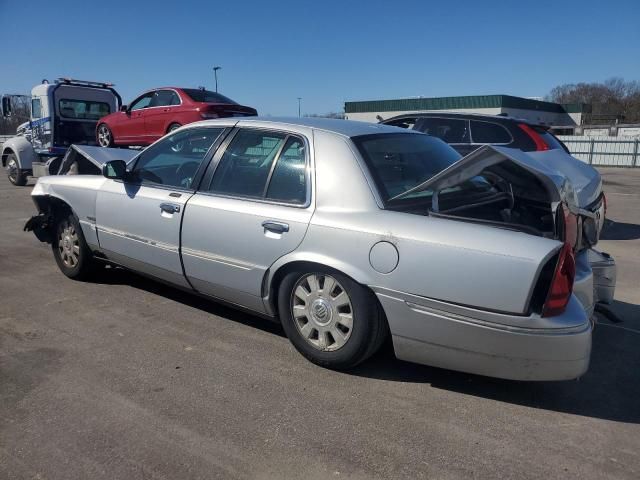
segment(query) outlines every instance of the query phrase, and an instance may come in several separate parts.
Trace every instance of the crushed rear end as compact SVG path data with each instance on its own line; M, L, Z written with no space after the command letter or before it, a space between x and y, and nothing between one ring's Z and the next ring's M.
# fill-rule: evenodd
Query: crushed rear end
M524 311L492 311L465 303L457 304L405 293L392 293L378 289L377 294L389 319L397 357L403 359L452 369L517 380L562 380L580 377L588 369L591 347L592 318L594 307L594 280L588 243L583 236L584 219L571 183L564 176L521 150L487 146L473 152L425 182L394 198L394 210L425 215L424 204L412 203L412 194L431 191L431 207L426 214L431 217L515 231L557 242L555 252L548 258L542 259ZM504 255L509 256L513 251L505 245Z

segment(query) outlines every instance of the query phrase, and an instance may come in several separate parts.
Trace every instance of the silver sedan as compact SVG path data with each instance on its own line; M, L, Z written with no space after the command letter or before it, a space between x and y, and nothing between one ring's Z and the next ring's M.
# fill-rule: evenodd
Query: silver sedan
M554 380L577 378L587 370L590 358L593 305L593 272L581 236L574 191L567 179L541 161L517 150L486 146L461 159L451 147L431 136L387 126L337 120L304 119L282 120L252 118L215 120L192 124L172 132L128 161L112 160L103 164L102 175L66 175L40 178L32 193L39 212L24 227L51 244L55 259L65 276L81 280L103 262L119 265L207 297L279 319L296 350L316 364L337 369L351 368L374 354L390 334L397 358L440 367L511 379Z

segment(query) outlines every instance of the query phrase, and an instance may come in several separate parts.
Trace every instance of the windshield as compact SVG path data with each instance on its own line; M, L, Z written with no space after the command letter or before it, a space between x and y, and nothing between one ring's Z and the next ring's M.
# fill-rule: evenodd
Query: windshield
M237 103L225 96L215 92L199 89L182 89L193 101L200 102L212 103L233 104L237 104Z
M461 155L440 139L421 134L397 133L360 136L352 138L367 165L382 198L385 203L397 196L424 182L460 159ZM432 195L430 191L419 191L409 194L406 198Z

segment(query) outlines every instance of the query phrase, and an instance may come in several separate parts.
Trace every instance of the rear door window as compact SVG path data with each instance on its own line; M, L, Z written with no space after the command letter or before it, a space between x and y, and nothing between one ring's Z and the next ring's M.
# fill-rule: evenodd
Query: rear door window
M469 129L467 120L431 117L422 117L416 125L416 129L430 135L441 139L447 143L452 144L462 144L469 143Z
M280 132L248 129L241 129L235 136L216 167L214 176L208 190L209 192L232 196L262 199L295 205L304 205L307 201L307 161L306 144L301 137Z
M210 192L234 196L262 198L276 158L283 146L287 135L282 133L243 129L238 132L223 155L218 164L211 184L209 188Z
M304 142L299 137L289 137L277 161L267 189L266 198L275 201L300 205L306 203L306 148Z
M471 135L472 143L477 144L508 144L512 142L511 134L503 126L491 122L471 120Z

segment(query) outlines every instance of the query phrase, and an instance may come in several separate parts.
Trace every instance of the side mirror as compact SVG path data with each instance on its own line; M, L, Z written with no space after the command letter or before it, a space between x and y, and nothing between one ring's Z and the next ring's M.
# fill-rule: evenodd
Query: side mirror
M128 111L128 107L125 103L125 105L121 105L119 110L122 112L126 112Z
M12 114L12 110L11 97L8 95L6 95L2 97L2 115L5 117L10 117Z
M102 166L102 173L104 177L111 179L124 179L127 173L127 165L125 161L121 160L113 160L106 163Z

